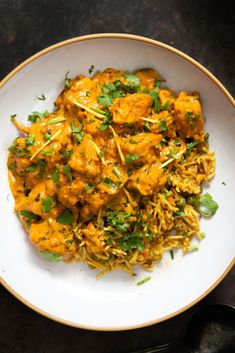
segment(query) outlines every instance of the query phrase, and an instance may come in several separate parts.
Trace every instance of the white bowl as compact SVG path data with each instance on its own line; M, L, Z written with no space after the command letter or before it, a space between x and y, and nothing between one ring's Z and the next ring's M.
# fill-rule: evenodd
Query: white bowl
M15 69L0 84L0 114L1 118L0 141L0 166L1 170L0 193L0 282L17 298L34 310L50 318L65 324L77 327L100 330L120 330L141 327L162 321L181 313L204 297L221 281L231 268L234 262L235 236L235 219L234 215L235 195L235 133L234 102L231 96L217 79L203 67L191 58L171 47L153 40L132 35L118 34L101 34L75 38L52 46L31 57ZM65 74L69 69L71 78L79 73L88 74L88 70L93 63L96 69L102 70L109 67L131 70L139 68L151 67L159 71L167 80L168 85L177 92L182 89L200 91L206 122L206 129L210 135L211 148L216 151L217 163L216 176L212 182L209 191L219 204L219 210L211 220L201 220L201 230L206 233L206 237L201 243L200 250L185 256L178 251L173 262L166 256L160 264L156 265L150 281L141 286L136 285L137 280L147 277L147 273L139 269L137 279L131 280L124 272L116 271L107 275L102 280L96 281L96 271L78 263L68 264L63 263L51 264L38 257L37 252L29 242L13 209L14 203L8 184L6 163L7 149L13 139L17 136L17 132L10 122L9 115L16 113L20 121L27 121L27 115L34 110L44 111L52 109L54 100L62 89ZM34 97L43 94L48 98L43 103Z

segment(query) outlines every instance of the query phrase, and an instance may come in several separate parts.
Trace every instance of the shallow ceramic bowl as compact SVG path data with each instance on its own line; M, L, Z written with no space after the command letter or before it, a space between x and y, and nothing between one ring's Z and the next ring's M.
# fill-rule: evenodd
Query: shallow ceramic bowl
M235 219L234 215L235 195L235 134L234 101L224 87L206 69L189 57L173 48L152 40L131 35L117 34L101 34L72 39L52 46L35 55L19 66L2 81L0 92L0 114L1 118L0 141L0 165L1 171L0 190L0 279L2 284L21 301L36 311L50 318L65 324L78 327L101 330L118 330L142 327L165 320L185 310L208 294L223 278L231 268L234 260L235 238ZM206 233L206 237L201 243L199 251L184 256L178 251L173 262L167 254L161 263L156 265L149 282L137 287L136 282L149 274L140 269L137 270L137 277L131 280L125 272L117 271L109 274L101 280L96 280L96 271L78 263L69 264L61 263L51 264L38 257L37 252L29 242L16 215L13 211L14 203L8 184L6 163L7 148L18 134L8 117L16 112L19 120L27 122L27 115L34 110L42 111L52 109L54 100L62 89L65 74L69 69L71 77L81 73L87 75L92 63L99 71L109 67L130 70L151 67L157 70L167 79L167 83L174 91L185 90L199 91L201 95L207 130L210 135L211 148L216 151L217 163L216 176L212 182L209 191L219 204L219 210L211 220L201 220L201 230ZM48 98L44 102L37 100L35 96L43 94Z

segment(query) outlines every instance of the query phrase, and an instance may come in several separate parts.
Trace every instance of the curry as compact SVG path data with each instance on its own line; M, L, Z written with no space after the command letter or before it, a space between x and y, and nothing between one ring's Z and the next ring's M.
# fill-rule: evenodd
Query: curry
M65 76L65 87L55 102L54 112L32 112L28 118L32 125L27 127L18 122L15 115L10 119L22 133L13 142L9 150L8 164L10 185L15 199L15 209L31 241L39 250L41 256L51 260L78 260L100 270L102 274L117 268L121 268L133 274L133 265L139 265L148 270L168 251L174 256L174 249L181 248L185 253L198 247L191 242L195 236L200 239L205 235L200 232L199 221L200 215L209 217L216 212L218 205L209 194L201 195L201 184L213 178L215 171L215 161L214 152L209 151L208 141L209 135L204 132L204 119L199 94L195 92L190 93L183 91L177 94L167 87L161 76L153 69L138 70L134 73L113 69L107 69L102 72L97 72L91 77L80 75L73 79Z

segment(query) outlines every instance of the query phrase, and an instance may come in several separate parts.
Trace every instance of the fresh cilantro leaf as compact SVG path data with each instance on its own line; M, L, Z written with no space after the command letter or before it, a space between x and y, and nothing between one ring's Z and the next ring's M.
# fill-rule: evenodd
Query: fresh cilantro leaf
M187 150L193 149L193 148L197 146L199 142L198 141L194 141L190 143L187 143L187 147L186 145Z
M132 144L138 144L139 142L131 138L130 138L129 142Z
M209 133L206 133L204 137L204 140L207 144L209 141Z
M39 168L40 170L38 176L40 178L44 177L43 176L44 170L45 172L46 165L46 161L43 159L38 159Z
M188 121L189 120L193 122L201 117L201 115L196 113L190 112L192 111L188 111L185 113L185 117Z
M116 210L115 211L111 211L107 213L107 223L118 231L123 232L125 232L130 226L130 221L131 213L126 211Z
M100 150L99 155L102 159L103 158L105 157L105 152L102 150Z
M67 225L71 224L73 220L73 216L70 210L69 209L65 209L57 218L57 223L65 225Z
M31 135L33 136L28 136L25 140L26 147L27 146L31 146L35 144L35 136Z
M105 131L109 126L112 122L112 116L109 111L108 113L107 111L105 118L104 118L102 123L100 127L100 131Z
M47 213L49 213L51 211L53 202L52 198L49 195L47 198L42 201L41 208L42 212Z
M175 217L184 217L185 215L186 214L182 211L176 211L178 212L174 212L173 215Z
M65 165L64 167L63 165L63 171L64 173L67 177L70 182L73 180L73 175L72 177L71 169L69 165Z
M39 216L35 214L30 211L26 210L22 210L21 212L20 210L20 215L23 216L26 221L26 226L28 230L30 226L32 222L33 221L39 221L40 219L40 217Z
M95 68L93 64L92 64L90 68L88 70L89 74L92 74Z
M161 106L161 111L169 110L170 106L171 108L171 103L168 99L165 104Z
M61 149L63 150L60 150L60 152L63 156L65 160L68 160L73 154L73 149L69 150L69 151L65 149Z
M72 81L68 76L70 71L67 71L65 75L64 82L65 88L66 90L70 89Z
M52 175L52 179L54 183L54 184L58 184L59 180L59 172L57 168L53 171Z
M175 145L177 146L181 146L181 141L178 139L177 138L174 142Z
M36 171L37 167L37 165L35 164L33 164L29 166L25 169L29 172L33 172Z
M160 119L159 129L161 132L165 132L168 131L167 125L166 124L166 120L164 119Z
M80 144L83 139L85 135L85 133L86 132L82 131L82 125L76 126L75 125L74 119L72 119L71 124L72 132L73 136L75 139L77 144Z
M161 103L159 95L159 90L160 89L156 88L148 93L152 97L153 101L153 108L155 113L160 113L161 109Z
M36 96L37 99L42 101L46 100L46 98L44 94L43 93L41 97Z
M113 100L108 94L104 93L105 94L102 94L99 96L97 98L98 103L106 107L109 107L111 104L112 106Z
M51 135L50 134L46 132L44 135L44 139L47 141L51 139Z
M113 83L111 83L107 82L106 84L105 82L102 88L102 91L105 93L110 93L116 91L116 89L117 89L115 84Z
M92 183L88 183L90 184L87 184L85 188L85 192L88 194L92 194L94 192L95 188L94 184Z
M17 163L16 165L16 161L12 161L14 162L9 162L7 166L8 166L8 169L12 170L16 169Z
M43 112L45 113L36 112L38 111L33 111L28 117L28 121L31 121L32 123L36 123L41 121L41 119L47 117L50 113L47 111Z
M137 154L128 154L125 156L125 160L127 164L131 164L133 162L139 159L141 157Z
M106 177L103 179L103 183L105 184L110 188L116 188L120 186L121 184L122 183L118 181L114 181L108 177Z
M131 234L127 239L126 241L122 241L121 244L123 250L127 252L133 249L136 249L141 252L144 250L143 241L139 236L134 236Z
M127 83L126 88L133 92L135 92L139 89L140 85L140 81L139 77L134 74L127 72L126 73L125 71L124 76L127 81Z
M12 121L16 118L17 114L12 114L10 117L11 122Z

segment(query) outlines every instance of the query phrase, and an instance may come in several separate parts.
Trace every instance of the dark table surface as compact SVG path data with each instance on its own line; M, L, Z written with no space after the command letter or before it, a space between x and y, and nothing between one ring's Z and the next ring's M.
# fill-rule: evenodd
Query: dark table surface
M234 79L235 75L234 52L234 31L235 15L232 9L232 1L199 0L195 1L189 0L118 0L87 1L72 0L0 0L0 80L22 61L43 48L62 40L90 33L115 32L131 33L146 36L167 43L188 54L205 66L222 82L232 95L235 95ZM216 289L195 306L182 314L165 322L145 328L132 331L116 332L112 333L89 331L67 327L42 317L22 304L0 286L0 353L100 353L116 353L127 352L166 343L175 339L181 335L189 317L196 309L209 304L221 302L235 305L235 293L234 289L235 269L233 269Z

